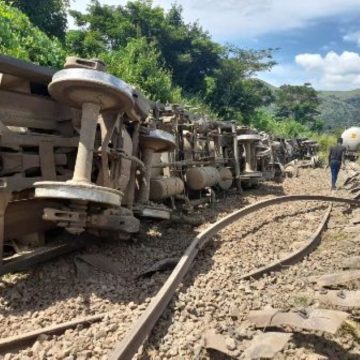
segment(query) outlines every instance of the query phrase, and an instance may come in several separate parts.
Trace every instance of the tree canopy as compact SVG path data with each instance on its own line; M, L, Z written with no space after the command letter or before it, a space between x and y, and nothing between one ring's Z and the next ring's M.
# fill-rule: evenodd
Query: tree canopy
M204 31L197 23L191 24L185 24L182 15L182 10L181 6L173 5L167 13L162 7L154 6L150 0L142 0L130 1L124 6L114 6L102 5L96 0L92 0L85 15L77 11L70 11L77 25L82 29L68 32L67 42L69 49L82 55L93 55L104 50L115 51L125 47L129 39L142 37L158 49L165 68L173 74L174 83L183 88L185 92L193 93L204 89L204 80L207 75L212 74L219 64L222 51L222 46L212 41L208 33Z
M180 88L183 96L200 98L217 114L227 119L248 119L257 107L268 104L272 98L271 91L261 82L250 78L257 72L269 69L274 65L271 49L258 51L244 50L231 46L223 46L213 41L208 33L197 23L185 23L181 6L174 5L166 12L163 8L156 6L149 0L140 0L130 1L123 5L116 6L102 5L96 0L92 0L86 13L70 11L80 29L67 32L67 46L70 52L85 57L97 57L102 56L118 64L116 73L129 76L129 81L134 81L138 86L152 92L154 98L164 99L168 91L168 100L179 97ZM149 74L149 69L140 71L141 62L133 58L125 65L126 60L120 57L131 57L132 52L142 54L147 45L149 49L155 49L149 55L160 69L161 74L158 76L153 65L150 77L159 78L156 86L148 86L152 81L146 81L144 76L137 76L137 80L134 79L135 73ZM167 76L167 82L160 81ZM109 68L114 71L114 64ZM129 69L134 65L134 70ZM173 85L168 84L172 81Z
M159 61L160 55L156 48L147 42L145 38L136 38L130 40L122 50L114 51L101 54L101 57L108 66L108 71L117 76L132 84L142 91L152 100L164 102L177 102L181 100L181 90L173 85L171 75L168 70L164 69Z
M316 123L316 118L319 113L318 108L320 104L320 100L316 91L310 84L307 83L301 86L287 85L282 85L277 92L276 103L276 112L278 117L283 118L291 118L302 124L308 124L312 125Z
M4 0L9 4L19 9L28 16L32 23L49 36L59 38L60 40L64 40L67 26L67 15L66 10L69 5L69 0L38 0L34 1L30 0Z
M55 39L51 39L30 22L27 16L19 10L8 5L2 0L0 0L0 32L1 36L0 49L1 54L13 56L24 60L28 60L37 64L60 68L64 64L65 53L59 41Z
M107 63L109 72L123 79L138 88L154 101L184 103L193 105L226 120L235 120L245 124L254 124L264 129L269 129L278 134L306 132L307 126L319 131L323 125L317 116L319 101L316 91L308 84L301 86L285 85L274 91L269 85L255 78L258 72L271 70L275 63L273 59L273 49L255 50L246 50L230 45L222 45L212 40L208 32L203 29L198 22L190 23L185 22L181 6L173 4L168 11L159 6L155 6L151 0L132 0L123 5L113 6L103 5L97 0L89 0L89 4L86 12L70 11L77 25L77 29L66 30L67 22L66 11L69 5L69 0L0 0L0 30L2 37L0 45L0 52L46 66L61 67L66 55L75 55L85 58L100 58ZM275 116L266 110L271 103L275 110Z
M247 51L231 47L228 47L224 52L220 65L215 71L213 75L206 78L206 88L205 99L218 114L225 119L234 119L243 120L243 122L248 123L250 117L258 107L269 105L273 99L273 95L270 88L262 82L256 79L250 77L258 71L271 69L274 64L271 57L271 49L267 50L255 51L249 50Z

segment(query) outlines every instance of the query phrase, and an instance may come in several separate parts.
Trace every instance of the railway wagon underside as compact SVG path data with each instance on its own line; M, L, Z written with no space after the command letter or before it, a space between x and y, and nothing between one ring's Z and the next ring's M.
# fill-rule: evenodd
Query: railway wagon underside
M46 234L53 238L63 228L71 239L64 248L55 246L48 252L56 256L87 240L83 233L119 240L126 240L139 231L141 217L164 219L196 225L203 219L192 215L193 207L215 200L216 194L235 189L239 191L265 180L283 179L283 165L276 154L281 143L273 141L269 135L232 122L214 121L204 115L187 111L185 107L155 103L148 100L138 91L121 80L105 72L106 66L99 60L85 60L72 57L68 58L62 70L57 71L5 56L0 56L0 263L0 274L16 268L7 266L25 249L47 245ZM46 260L47 254L39 256Z
M66 93L76 97L79 91L83 90L89 98L97 96L101 91L101 85L109 93L104 84L100 84L100 91L96 86L103 81L111 82L107 75L96 69L99 63L91 62L86 64L85 69L95 75L99 75L99 79L87 81L86 76L80 85L74 82L68 81L69 86L63 89L61 95L56 94L57 99L49 94L48 87L54 76L55 71L1 55L0 60L0 251L0 262L5 257L14 255L17 251L33 245L43 245L45 231L58 227L66 228L70 233L79 234L85 230L91 233L125 239L139 230L139 221L128 208L121 206L122 201L129 204L133 201L129 187L133 164L143 163L138 159L132 158L133 138L137 136L138 125L144 116L142 109L143 105L137 93L125 83L114 84L115 99L120 105L110 110L101 108L108 99L101 98L98 113L92 114L94 101L86 108L81 110L81 104L69 104L66 98ZM83 70L74 59L70 63L69 70ZM95 117L95 124L90 122ZM80 175L87 175L86 180Z

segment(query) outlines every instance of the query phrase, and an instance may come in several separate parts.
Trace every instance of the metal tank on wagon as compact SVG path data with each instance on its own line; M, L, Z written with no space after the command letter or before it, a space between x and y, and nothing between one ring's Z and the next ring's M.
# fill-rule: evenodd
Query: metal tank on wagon
M360 127L350 127L343 132L341 136L343 140L343 144L346 148L347 149L346 153L346 157L350 160L354 161L359 157L360 143Z

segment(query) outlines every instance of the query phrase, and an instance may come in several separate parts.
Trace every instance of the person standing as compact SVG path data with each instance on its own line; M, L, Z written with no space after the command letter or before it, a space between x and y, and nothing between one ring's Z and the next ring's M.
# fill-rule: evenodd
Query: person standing
M331 188L332 190L336 190L336 183L340 168L344 161L344 156L346 149L342 144L343 144L343 140L342 138L338 138L337 143L337 145L330 148L329 152L328 161L331 171L332 184Z

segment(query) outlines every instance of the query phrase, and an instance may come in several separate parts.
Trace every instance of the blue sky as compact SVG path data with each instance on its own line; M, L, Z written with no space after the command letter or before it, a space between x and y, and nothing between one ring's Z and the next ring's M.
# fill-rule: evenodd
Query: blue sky
M347 90L360 88L360 0L209 0L177 0L178 4L182 5L185 19L190 22L198 20L201 25L212 35L213 39L222 43L230 42L244 48L281 48L275 53L275 58L278 63L271 72L261 73L259 77L277 86L285 83L296 84L311 82L315 88L326 90ZM89 0L72 0L72 8L84 11ZM100 3L114 5L123 4L127 1L117 0L100 0ZM159 0L153 0L154 4L168 8L173 1Z

